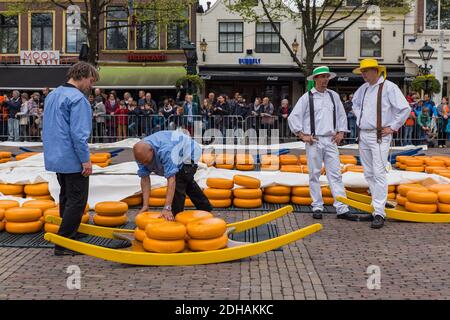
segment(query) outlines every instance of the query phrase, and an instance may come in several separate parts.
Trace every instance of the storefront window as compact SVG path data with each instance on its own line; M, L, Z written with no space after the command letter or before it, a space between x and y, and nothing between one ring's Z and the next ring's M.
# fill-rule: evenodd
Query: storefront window
M255 51L259 53L280 53L280 40L278 35L275 31L270 22L266 22L262 23L256 23L256 42ZM277 27L278 31L280 31L280 23L275 23Z
M31 13L31 50L53 50L53 17L52 13Z
M243 22L219 22L219 53L238 53L243 52Z
M344 57L344 52L345 44L344 33L341 33L337 38L330 42L325 45L323 49L323 56L326 57ZM325 30L323 36L324 34L324 42L328 41L333 37L341 31L337 30Z
M437 30L438 28L438 0L426 0L426 29ZM450 30L450 1L441 0L441 10L440 14L441 24L441 29L446 30Z
M361 46L360 51L360 57L381 57L382 47L382 37L381 30L361 30L361 35L360 42Z
M125 8L121 7L110 6L108 7L106 27L107 27L106 32L106 49L111 50L128 50L128 16L127 12Z
M8 17L0 14L0 53L4 54L13 53L18 53L18 16Z
M81 23L81 29L75 30L77 29L72 29L66 28L66 52L69 53L79 53L81 49L81 45L85 42L87 42L87 32L86 28L83 28L83 23ZM87 19L87 14L82 12L81 17L82 21L86 21ZM68 22L68 18L66 15L66 26L70 25L69 24Z

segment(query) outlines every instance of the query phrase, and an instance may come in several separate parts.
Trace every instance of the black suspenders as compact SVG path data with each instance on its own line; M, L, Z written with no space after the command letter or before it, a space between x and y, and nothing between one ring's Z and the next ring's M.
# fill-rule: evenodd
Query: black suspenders
M310 119L311 135L315 137L315 121L314 106L313 95L311 91L309 91L309 105ZM329 91L327 91L330 97L333 104L333 126L335 132L336 130L336 106L332 93Z

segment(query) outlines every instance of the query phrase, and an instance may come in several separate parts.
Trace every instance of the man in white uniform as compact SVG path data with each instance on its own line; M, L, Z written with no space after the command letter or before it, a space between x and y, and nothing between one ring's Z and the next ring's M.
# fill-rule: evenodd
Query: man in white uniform
M313 218L321 220L324 205L319 180L323 163L325 164L326 174L332 194L336 200L336 196L347 197L342 180L338 147L336 146L343 140L344 132L348 132L346 114L338 94L327 88L329 80L335 77L335 73L330 72L328 67L323 66L315 68L312 75L308 77L309 81L314 80L314 87L299 99L288 119L289 126L292 132L298 136L306 145L310 183L310 192L312 200ZM351 220L357 220L357 216L350 213L348 206L335 200L334 206L337 212L337 218Z
M373 59L365 59L360 62L360 67L354 70L354 74L361 74L365 82L355 93L353 97L353 110L357 118L357 123L359 130L359 149L361 161L364 168L364 175L369 185L370 192L372 196L372 205L374 209L371 227L377 229L382 228L386 217L384 209L387 199L388 188L386 175L389 150L392 139L392 134L404 124L410 113L410 106L398 86L385 78L386 74L386 68L378 65L377 61ZM384 77L380 76L384 71Z

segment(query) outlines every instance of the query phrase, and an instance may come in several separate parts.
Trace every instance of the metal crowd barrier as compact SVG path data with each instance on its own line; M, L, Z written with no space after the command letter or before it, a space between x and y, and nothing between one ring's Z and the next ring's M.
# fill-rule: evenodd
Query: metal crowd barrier
M126 115L100 115L92 119L92 133L90 143L98 143L113 142L131 137L141 138L162 130L174 130L181 127L189 131L196 140L205 143L212 143L212 136L223 136L222 144L232 140L226 140L230 135L239 139L239 143L253 143L258 140L251 140L267 137L272 143L297 141L297 137L290 131L287 119L280 116L265 117L257 116L244 117L236 115L214 115L210 116L200 115L171 115L167 117L158 114L148 115ZM426 144L430 146L445 145L446 141L450 140L450 133L445 132L449 119L435 118L431 131L425 131L416 123L410 127L403 126L394 135L392 143L396 146L415 145ZM25 115L14 119L1 118L0 123L0 140L31 141L41 141L42 127L42 116L36 115ZM356 129L345 135L344 144L356 143ZM349 129L355 123L349 123Z

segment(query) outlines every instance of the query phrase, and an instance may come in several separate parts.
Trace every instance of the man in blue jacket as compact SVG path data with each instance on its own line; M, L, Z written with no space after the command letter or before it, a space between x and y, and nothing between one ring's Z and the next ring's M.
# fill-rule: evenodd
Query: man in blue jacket
M212 211L212 207L209 201L195 181L194 176L198 167L197 164L202 153L201 146L190 137L178 130L173 130L169 131L160 131L145 138L136 144L133 149L134 156L139 168L137 173L141 180L141 187L143 195L143 207L140 212L148 211L148 201L151 188L151 184L150 175L152 172L167 179L167 191L165 205L161 213L166 220L173 221L176 214L184 210L184 204L187 194L198 210Z
M87 93L91 91L93 85L99 78L98 72L93 66L85 62L78 62L70 68L67 75L68 82L57 88L48 95L45 101L43 129L44 160L46 170L56 172L61 189L59 197L60 214L62 222L57 235L74 239L87 203L89 187L89 176L92 172L88 142L92 129L92 112L90 104L86 97ZM55 255L73 255L77 253L55 245Z

